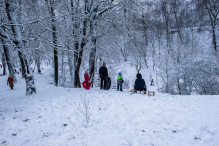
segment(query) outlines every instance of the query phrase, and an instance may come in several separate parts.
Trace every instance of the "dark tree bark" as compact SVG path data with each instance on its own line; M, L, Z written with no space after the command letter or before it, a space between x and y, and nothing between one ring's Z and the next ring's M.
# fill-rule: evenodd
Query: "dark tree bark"
M78 7L78 1L75 1L75 4L73 0L71 0L71 9L73 13L72 18L73 23L74 21L73 25L73 29L74 43L74 87L77 88L81 88L80 82L80 78L79 74L81 61L81 54L82 54L81 50L79 46L79 27L80 23L79 25L78 14L79 16Z
M74 81L73 68L74 70L72 58L73 54L72 51L73 53L72 49L70 49L69 45L67 45L68 51L68 60L70 73L71 81L70 87L71 86L73 89L74 85Z
M56 24L55 26L56 22L56 18L54 4L54 0L46 0L47 4L48 2L48 7L50 14L52 18L52 33L53 41L54 57L54 81L56 88L58 85L58 54L57 39L57 35Z
M9 73L13 78L15 82L17 81L15 75L13 67L13 65L10 59L10 55L8 47L4 39L5 38L0 38L1 41L3 45L3 50L7 64L9 72Z
M55 24L56 22L55 18L55 14L53 4L54 6L54 2L55 1L51 0L51 6L52 22L52 28L53 34L52 33L53 37L54 55L54 64L55 68L54 66L55 72L54 80L55 82L55 86L58 86L58 55L57 40L57 33Z
M5 55L6 54L2 53L2 59L3 71L3 75L6 75L7 74L6 69L6 62Z
M94 77L95 62L96 52L96 42L97 38L96 37L96 33L97 21L95 20L93 21L91 21L90 24L90 30L92 35L91 38L91 47L90 51L89 66L89 71L90 79L92 87L93 87Z

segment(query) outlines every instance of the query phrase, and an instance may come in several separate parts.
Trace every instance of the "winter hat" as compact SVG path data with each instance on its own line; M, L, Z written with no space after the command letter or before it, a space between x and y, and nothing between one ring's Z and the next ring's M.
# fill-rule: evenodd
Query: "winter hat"
M106 66L106 64L107 63L103 62L103 66Z
M119 72L119 76L120 75L123 73Z

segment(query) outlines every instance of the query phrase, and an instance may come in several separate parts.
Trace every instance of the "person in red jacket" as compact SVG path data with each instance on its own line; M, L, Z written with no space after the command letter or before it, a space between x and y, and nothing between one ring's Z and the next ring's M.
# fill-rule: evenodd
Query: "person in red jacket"
M8 85L9 83L11 90L12 90L14 86L14 81L13 77L9 75L8 77L7 84Z
M90 90L88 89L90 89L89 82L89 78L88 71L85 71L84 75L86 86L85 90L86 89Z

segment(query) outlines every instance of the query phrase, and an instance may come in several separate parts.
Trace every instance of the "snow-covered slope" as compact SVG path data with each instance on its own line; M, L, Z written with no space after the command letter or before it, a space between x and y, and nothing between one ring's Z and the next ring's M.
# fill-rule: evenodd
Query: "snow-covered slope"
M158 93L154 96L136 94L130 95L130 92L126 89L122 92L111 89L107 91L96 88L91 88L91 90L56 87L52 86L52 79L49 75L52 71L48 68L44 68L42 75L34 74L37 94L29 96L25 96L25 81L17 74L18 83L16 83L13 91L6 84L7 76L0 76L0 145L19 146L79 146L83 145L92 146L112 146L131 145L135 146L152 145L167 146L214 145L219 145L219 107L219 96L174 96ZM90 100L90 108L87 112L91 114L91 120L87 123L84 115L79 110L79 104L83 111L82 98L86 98L86 101Z

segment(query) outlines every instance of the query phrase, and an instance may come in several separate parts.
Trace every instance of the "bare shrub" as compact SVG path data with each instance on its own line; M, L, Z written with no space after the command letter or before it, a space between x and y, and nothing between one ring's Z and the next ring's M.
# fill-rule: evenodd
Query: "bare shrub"
M83 114L85 118L87 123L89 123L90 119L91 121L90 115L91 117L90 108L90 100L88 99L87 101L86 97L86 93L84 97L81 97L81 99L82 107L80 103L79 104L78 110L81 111L79 112Z

